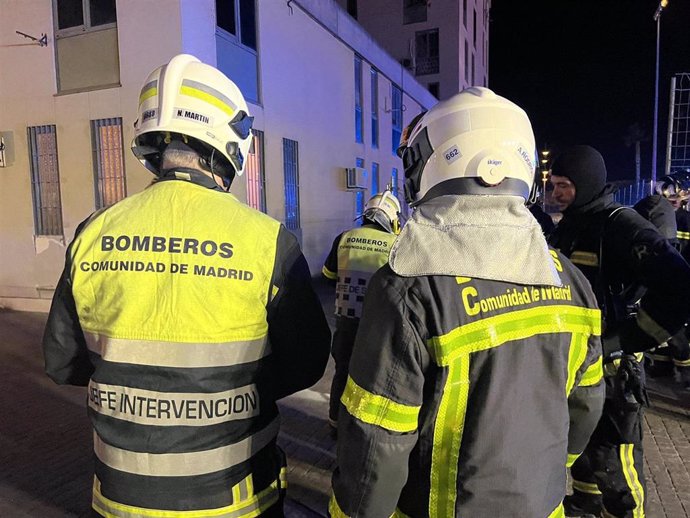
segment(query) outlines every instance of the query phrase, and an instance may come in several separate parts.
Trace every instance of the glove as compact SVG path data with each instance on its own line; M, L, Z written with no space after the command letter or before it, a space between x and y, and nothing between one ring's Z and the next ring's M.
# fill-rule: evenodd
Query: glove
M614 390L614 402L629 410L635 410L641 405L648 405L648 400L646 391L644 385L642 367L638 361L632 356L625 355L620 358L620 362L614 380L613 388Z

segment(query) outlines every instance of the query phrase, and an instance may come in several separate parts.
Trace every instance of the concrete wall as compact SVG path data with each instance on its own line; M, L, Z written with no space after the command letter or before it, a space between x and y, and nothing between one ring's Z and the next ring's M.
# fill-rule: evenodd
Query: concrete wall
M0 170L0 306L45 311L64 263L64 254L76 228L95 208L90 123L92 119L122 117L127 193L141 191L153 178L127 149L131 143L139 91L148 73L182 51L215 65L216 59L214 0L117 0L120 87L59 95L56 88L53 10L48 0L1 0L0 39L0 129L7 145L8 166ZM363 158L369 171L373 160L380 164L380 187L389 181L392 168L397 167L402 181L402 164L392 153L390 99L392 81L404 88L404 122L435 102L432 96L332 0L297 0L290 10L285 2L257 1L258 45L262 105L250 105L256 128L265 132L266 197L269 215L284 222L284 206L282 138L298 140L302 237L303 248L313 274L318 272L336 233L352 226L355 213L355 193L345 189L345 168L354 166L357 157ZM34 237L34 230L27 126L56 124L64 237ZM354 118L354 52L364 56L363 75L364 144L355 143ZM369 67L379 69L379 148L371 148L370 88ZM15 29L38 37L48 34L48 47L41 47L14 33ZM241 200L245 200L245 178L238 178L231 189Z

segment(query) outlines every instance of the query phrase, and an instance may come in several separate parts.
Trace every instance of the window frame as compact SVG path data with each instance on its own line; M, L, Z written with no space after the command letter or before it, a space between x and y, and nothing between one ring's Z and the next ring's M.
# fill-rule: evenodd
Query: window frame
M124 156L124 141L122 117L112 117L114 118L92 119L90 122L92 148L94 183L94 199L96 211L97 210L110 206L105 204L105 199L104 192L106 192L105 184L109 178L112 178L120 181L121 188L114 189L121 193L121 197L113 202L111 205L123 199L127 196L127 191L126 174ZM103 167L104 159L103 151L105 150L99 129L108 126L114 126L119 127L119 170L122 174L111 177L105 176ZM118 148L108 148L108 152L118 149Z
M216 34L236 44L258 56L258 47L259 41L257 22L257 11L256 0L252 0L254 11L254 39L255 47L252 47L243 42L242 35L242 17L241 0L224 0L233 2L234 8L234 16L235 30L236 34L218 25L217 4L219 0L214 0L214 10Z
M440 73L440 36L438 27L415 32L415 76L431 75ZM419 42L420 39L424 39L426 44L427 51L426 56L420 56L419 51L420 47ZM429 62L434 65L433 61L435 58L435 67L432 66L430 71L424 70L420 64L421 63ZM436 41L436 56L431 52L432 48L431 41L435 35Z
M247 159L247 167L252 163L256 163L258 177L251 180L256 182L256 203L254 203L250 196L251 189L249 183L250 183L250 170L246 169L246 181L247 205L263 213L267 213L266 192L265 157L265 135L263 131L252 128L252 140Z
M299 179L299 141L283 138L283 160L284 182L285 218L285 227L289 230L295 231L301 229L300 206ZM288 167L289 164L294 164L294 174L290 174L291 172ZM293 160L289 160L291 151ZM288 203L294 198L294 203ZM294 216L290 215L294 212Z
M58 155L57 132L55 123L49 125L27 126L27 143L29 158L31 181L33 216L34 220L34 236L52 236L64 238L64 223L62 213L61 190ZM48 134L53 136L54 157L50 160L54 165L54 170L50 171L52 178L48 182L42 173L41 166L42 162L41 157L50 153L40 154L39 145L37 135ZM44 189L40 186L51 183L57 184L55 194L56 206L50 207L44 207L43 199ZM52 225L45 222L52 216L43 216L50 209L57 210L51 218L56 218Z
M402 0L402 11L403 25L408 25L416 23L423 23L428 21L428 0ZM423 16L419 15L423 12Z
M379 107L379 75L378 70L373 67L371 67L370 75L371 83L371 147L378 150L380 137L379 136L379 119L378 115Z
M354 94L355 138L355 143L364 143L363 110L363 58L358 54L354 54Z
M395 84L391 82L391 105L392 145L392 152L394 156L397 156L397 151L402 133L403 127L403 90Z
M93 26L91 24L91 15L90 4L92 0L81 0L83 12L83 24L63 29L59 29L59 15L58 0L52 0L53 15L55 36L56 39L109 29L117 28L117 5L115 5L115 13L116 21L110 23Z

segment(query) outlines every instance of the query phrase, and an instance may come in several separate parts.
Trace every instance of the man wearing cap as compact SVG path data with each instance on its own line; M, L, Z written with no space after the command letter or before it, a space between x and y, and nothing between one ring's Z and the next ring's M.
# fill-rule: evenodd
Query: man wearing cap
M690 302L684 292L690 282L690 267L652 224L635 211L613 202L614 187L606 183L606 169L602 155L591 146L579 145L564 150L555 160L550 181L553 187L553 198L562 210L563 217L549 241L583 271L592 285L603 316L604 369L607 393L602 417L583 454L572 467L574 495L565 498L566 516L585 516L589 513L615 518L644 517L644 480L642 458L642 405L645 400L644 382L637 353L661 344L681 328L690 313ZM647 290L639 301L629 295L641 286Z

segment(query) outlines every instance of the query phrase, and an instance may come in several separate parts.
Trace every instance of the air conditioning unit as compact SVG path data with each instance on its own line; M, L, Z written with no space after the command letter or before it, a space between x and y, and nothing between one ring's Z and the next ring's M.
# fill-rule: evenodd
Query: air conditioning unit
M346 168L346 185L347 189L351 189L356 190L366 189L368 175L366 169L358 167L351 168Z

